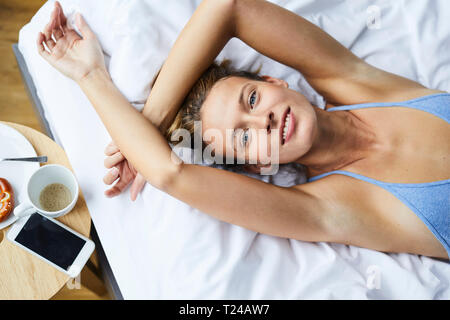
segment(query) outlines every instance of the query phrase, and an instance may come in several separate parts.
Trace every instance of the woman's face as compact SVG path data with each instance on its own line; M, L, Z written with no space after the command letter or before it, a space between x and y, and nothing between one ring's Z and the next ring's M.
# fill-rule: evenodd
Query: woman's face
M215 138L219 132L222 136L222 141L216 140L215 152L224 155L234 155L233 158L244 159L246 163L268 164L268 159L275 160L278 152L278 163L289 163L297 160L309 151L317 131L317 123L314 108L304 96L293 90L289 89L285 81L265 76L265 81L259 81L238 77L229 77L219 81L213 86L202 107L201 112L203 138L206 144L213 142L207 140L208 130L215 129L208 132Z

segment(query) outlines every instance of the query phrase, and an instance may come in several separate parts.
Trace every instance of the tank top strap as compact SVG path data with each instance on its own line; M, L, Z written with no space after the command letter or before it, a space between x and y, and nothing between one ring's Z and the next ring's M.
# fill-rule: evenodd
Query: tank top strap
M339 174L349 176L359 180L361 180L374 184L381 186L385 184L382 182L374 179L358 174L343 170L335 170L333 171L327 172L314 177L308 179L308 182L312 182L333 174Z
M378 180L359 174L348 171L342 170L335 170L333 171L327 172L314 177L309 178L307 182L312 182L323 178L333 174L339 174L352 177L356 179L371 183L382 187L391 190L393 187L398 188L421 188L426 187L437 186L445 184L450 184L450 179L447 179L429 182L421 183L400 183L386 182Z
M364 108L385 107L399 106L402 107L408 107L430 113L438 117L443 119L448 122L450 122L450 93L438 93L413 99L397 102L368 103L348 105L333 107L326 111L343 111L360 109Z

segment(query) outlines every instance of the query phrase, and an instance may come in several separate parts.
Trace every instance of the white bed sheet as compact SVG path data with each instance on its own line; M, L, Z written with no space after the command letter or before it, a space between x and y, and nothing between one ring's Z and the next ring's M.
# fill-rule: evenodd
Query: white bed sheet
M128 192L114 199L105 199L102 178L105 173L103 149L111 139L91 105L76 84L53 69L37 54L35 42L37 33L47 22L53 2L45 4L19 33L19 48L24 57L51 126L70 159L108 259L124 298L133 299L450 299L450 265L444 261L408 254L387 254L358 247L324 243L310 243L267 236L219 221L159 191L148 184L135 202L130 202ZM444 15L450 8L448 0L432 1L414 0L404 1L280 0L273 1L303 16L324 29L356 54L376 66L420 82L429 87L450 91L450 23ZM168 0L116 1L60 0L64 10L70 19L75 11L80 11L97 35L104 49L112 78L123 93L137 108L141 108L149 93L149 83L165 58L176 36L193 12L200 0ZM237 40L232 40L219 57L233 58L237 67L257 67L263 62L262 73L286 79L291 87L301 91L314 103L323 107L323 99L293 70L260 55ZM280 181L290 184L303 181L304 176L283 171ZM373 20L379 11L380 20Z

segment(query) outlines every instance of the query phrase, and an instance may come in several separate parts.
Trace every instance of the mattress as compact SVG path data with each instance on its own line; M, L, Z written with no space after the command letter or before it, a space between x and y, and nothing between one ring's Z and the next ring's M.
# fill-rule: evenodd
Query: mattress
M91 105L77 85L47 64L37 53L35 39L47 22L53 5L52 1L46 3L19 32L19 48L26 62L53 133L68 155L115 277L125 299L450 299L450 263L412 254L388 254L353 246L321 242L313 243L268 236L217 220L147 184L135 202L130 202L128 192L110 200L102 194L106 188L102 179L107 170L103 167L104 149L111 139ZM361 58L378 67L417 81L428 87L450 91L450 23L443 14L450 9L449 1L441 0L378 1L310 0L278 0L273 2L299 14L326 31ZM104 50L108 69L115 84L137 109L141 110L150 91L149 84L162 64L178 34L200 1L196 0L154 0L116 1L60 0L70 23L76 11L81 12L97 36ZM262 66L261 73L285 79L291 87L302 92L311 102L323 107L325 102L298 72L260 55L237 39L232 39L217 58L230 58L237 68L253 69ZM305 182L304 172L293 166L285 166L275 177L264 177L270 183L289 185Z

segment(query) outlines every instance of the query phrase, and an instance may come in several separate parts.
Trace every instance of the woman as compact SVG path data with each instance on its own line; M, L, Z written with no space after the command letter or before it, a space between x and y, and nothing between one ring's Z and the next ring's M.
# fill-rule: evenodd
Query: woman
M142 114L136 111L113 84L106 70L101 49L95 36L81 16L77 15L77 22L82 38L68 28L61 6L56 2L51 20L37 40L38 50L42 57L64 74L76 81L89 99L115 142L108 147L105 165L110 168L115 167L104 179L107 184L120 180L107 194L113 196L121 192L139 173L132 186L133 199L145 181L192 206L221 220L266 234L306 241L322 241L348 244L386 252L405 252L449 260L450 249L449 220L450 169L447 161L450 151L450 94L426 88L415 82L374 68L357 57L320 29L302 18L273 4L258 0L204 0L180 34L160 72ZM265 166L249 151L260 149L262 141L278 150L279 163L297 162L307 166L310 181L287 189L224 170L172 161L171 149L161 132L166 133L170 126L190 128L191 120L202 120L203 131L211 127L227 136L227 130L233 129L230 140L214 151L225 157L228 151L243 151L246 162L259 161L253 168L257 170ZM248 73L236 73L225 66L211 65L228 40L237 37L261 53L302 72L306 79L329 103L325 110L312 106L304 96L290 89L285 81L267 76L259 78Z

